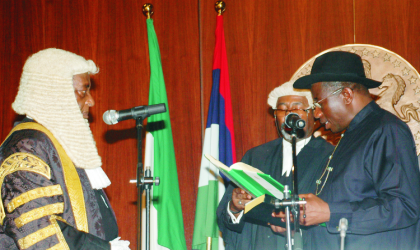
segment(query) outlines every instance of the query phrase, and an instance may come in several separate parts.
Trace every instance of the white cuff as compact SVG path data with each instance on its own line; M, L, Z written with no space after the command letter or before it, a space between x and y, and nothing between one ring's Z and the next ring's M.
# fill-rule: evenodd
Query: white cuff
M234 225L235 224L239 224L244 212L243 210L239 213L238 217L234 217L236 216L230 211L230 201L228 202L227 211L228 213L231 218L231 219Z
M117 237L117 238L111 241L110 240L111 250L130 250L129 246L130 242L129 241L121 240L119 239L122 237Z

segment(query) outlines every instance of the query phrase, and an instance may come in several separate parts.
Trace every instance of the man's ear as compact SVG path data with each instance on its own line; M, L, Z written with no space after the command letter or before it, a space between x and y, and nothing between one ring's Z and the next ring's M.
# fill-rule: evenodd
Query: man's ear
M354 98L354 94L355 94L353 89L347 87L343 89L341 94L345 104L347 105L351 104Z

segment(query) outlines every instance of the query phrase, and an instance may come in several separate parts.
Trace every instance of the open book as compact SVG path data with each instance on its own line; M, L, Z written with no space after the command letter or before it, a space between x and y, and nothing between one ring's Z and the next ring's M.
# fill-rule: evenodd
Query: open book
M283 199L284 195L283 193L284 189L284 186L278 182L269 175L264 173L258 169L244 163L240 162L233 164L230 168L225 165L221 162L217 160L209 154L205 154L205 157L213 164L228 178L240 188L244 190L254 198L254 199L246 204L245 205L244 214L248 213L252 209L261 203L266 202L273 199L273 197L279 199Z

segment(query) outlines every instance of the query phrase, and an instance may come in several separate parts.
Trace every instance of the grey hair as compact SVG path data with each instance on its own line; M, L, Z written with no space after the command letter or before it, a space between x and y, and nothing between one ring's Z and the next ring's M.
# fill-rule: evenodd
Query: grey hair
M321 86L326 90L332 92L330 91L334 91L340 88L349 88L360 93L365 94L369 94L368 89L363 85L358 83L348 82L344 82L336 81L334 82L322 82Z

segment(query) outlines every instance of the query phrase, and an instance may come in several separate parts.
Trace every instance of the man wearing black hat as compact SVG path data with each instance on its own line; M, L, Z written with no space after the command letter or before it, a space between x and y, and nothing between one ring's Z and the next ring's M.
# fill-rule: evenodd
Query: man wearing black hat
M303 225L323 225L312 228L308 234L309 244L305 249L340 249L340 235L338 229L340 218L347 218L348 224L345 249L420 249L419 217L420 213L420 176L414 141L410 130L407 125L392 114L380 108L371 98L368 89L378 87L381 83L365 77L362 60L358 55L349 52L335 51L321 55L315 61L310 75L302 77L295 82L294 87L298 89L311 89L314 100L315 116L331 131L343 134L321 176L316 181L317 193L301 195L307 200L305 216L300 218Z
M311 94L308 90L303 90L296 91L293 87L293 82L286 82L269 93L268 103L274 111L274 121L280 138L248 150L241 161L254 167L271 176L281 183L292 187L292 170L293 166L291 137L284 127L286 116L292 113L298 114L306 123L302 133L297 142L296 147L298 166L298 173L299 193L315 192L315 178L320 175L323 168L333 150L333 146L320 137L313 138L314 120L312 106L313 102ZM284 249L286 238L281 234L286 230L282 227L267 226L267 221L262 218L259 210L252 210L245 215L244 212L245 204L251 200L251 196L231 183L228 187L217 209L217 216L219 228L222 233L226 250L261 250Z

